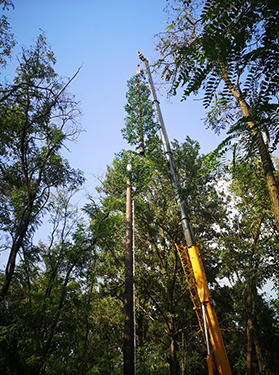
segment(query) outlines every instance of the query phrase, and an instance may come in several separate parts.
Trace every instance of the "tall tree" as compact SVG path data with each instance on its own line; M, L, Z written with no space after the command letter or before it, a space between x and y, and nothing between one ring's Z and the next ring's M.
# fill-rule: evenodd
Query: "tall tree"
M125 127L121 130L124 140L125 138L130 145L137 145L142 144L145 137L145 144L147 151L152 151L158 140L156 133L158 130L158 125L155 119L155 115L150 97L150 92L144 74L138 73L127 82L128 90L126 94L127 102L124 108L127 113L125 120Z
M1 125L0 164L0 223L2 232L10 236L4 247L9 253L5 277L0 294L2 298L7 294L15 268L17 254L27 241L30 235L40 223L40 218L45 208L52 188L60 186L77 186L83 182L82 173L71 168L66 160L61 156L60 151L66 141L73 139L77 136L80 130L77 119L80 114L78 104L67 91L69 83L63 83L54 70L55 58L47 43L45 36L41 34L38 38L35 45L29 49L23 49L16 76L12 84L7 85L0 98L1 104L0 113Z
M203 2L174 0L170 4L171 12L166 32L162 34L157 47L163 56L157 64L164 66L163 73L167 79L172 82L172 93L176 93L179 86L183 86L182 100L204 88L204 106L208 107L216 97L216 104L221 110L222 117L215 116L215 121L209 123L216 132L228 127L228 135L227 142L234 136L243 144L243 151L254 150L260 157L271 201L277 229L279 230L279 189L275 176L271 153L276 147L279 135L278 130L278 73L279 5L274 1L261 1L257 2L244 0L228 1L213 0Z

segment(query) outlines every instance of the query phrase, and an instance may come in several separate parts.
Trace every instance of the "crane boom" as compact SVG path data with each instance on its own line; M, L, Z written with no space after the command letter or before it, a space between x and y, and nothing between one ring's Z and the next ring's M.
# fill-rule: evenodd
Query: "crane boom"
M195 244L195 240L191 224L188 215L185 201L180 197L179 190L179 182L171 149L163 119L159 103L157 99L156 93L153 82L151 74L149 67L148 61L139 51L139 58L144 62L147 79L148 81L156 116L160 127L160 132L166 159L168 163L172 182L172 186L173 185L177 203L180 211L183 229L185 237L186 243L189 246Z
M185 259L189 259L190 263L191 271L195 279L197 294L200 304L202 310L203 322L199 319L200 326L203 323L203 333L207 348L207 359L209 375L213 375L217 369L217 374L227 375L231 375L231 371L227 356L218 322L214 308L212 304L207 282L198 246L196 244L192 228L188 214L185 201L180 195L180 184L167 134L158 100L156 95L148 61L139 51L139 59L144 62L145 70L158 123L159 123L161 136L166 159L168 164L177 203L180 211L183 231L186 243L186 246L181 245L177 247L184 270L187 279L187 274L184 262ZM215 368L212 354L213 350L216 366Z

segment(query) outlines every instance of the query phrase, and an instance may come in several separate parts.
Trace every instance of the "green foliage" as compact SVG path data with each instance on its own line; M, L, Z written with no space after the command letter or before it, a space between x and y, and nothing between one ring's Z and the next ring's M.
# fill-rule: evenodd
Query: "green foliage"
M10 241L4 244L4 249L10 248L10 256L7 266L6 278L3 285L2 296L6 295L12 278L16 257L21 248L29 242L29 236L33 233L40 223L40 219L45 210L52 189L63 186L72 189L82 184L84 180L82 173L71 168L67 160L61 156L60 152L66 141L75 139L80 131L77 118L80 114L78 105L70 94L66 92L67 84L63 83L54 70L55 59L53 53L49 47L45 37L42 33L38 38L35 46L23 50L18 69L12 84L7 84L0 97L1 105L0 111L1 131L2 135L0 149L0 200L1 204L0 215L0 221L1 231L10 235Z
M129 151L122 150L119 154L117 154L111 165L107 167L107 171L106 178L100 190L104 192L114 198L123 196L124 192L126 192L126 184L128 178L131 182L133 187L133 195L139 194L144 188L150 179L152 175L153 167L149 160L141 157L133 152ZM126 169L129 163L132 167L130 172Z
M130 145L138 145L138 141L145 139L145 145L147 150L152 151L158 143L158 137L155 135L158 130L158 125L154 118L154 112L150 98L150 92L143 74L137 74L130 79L127 84L128 88L128 91L126 95L127 103L124 108L127 113L125 120L125 127L121 131L124 139L126 139Z
M96 357L97 364L105 349L101 352L102 339L96 343L96 335L100 330L100 322L92 312L98 309L98 296L95 267L97 255L95 251L96 239L102 232L102 226L95 225L93 233L87 231L83 223L79 221L77 209L69 204L72 194L68 194L66 190L61 190L57 196L52 196L50 203L50 220L53 226L48 242L40 242L37 251L37 258L26 248L22 259L16 270L10 292L1 308L0 322L2 328L0 338L0 368L2 373L21 374L54 374L58 372L70 374L80 374L83 366L87 368L86 364L89 358ZM102 369L104 373L108 372L105 364ZM98 219L101 224L104 217ZM91 367L83 373L89 373ZM109 359L104 363L110 363Z
M233 304L227 309L219 312L227 322L226 324L229 328L231 321L238 321L238 325L233 338L239 347L247 343L252 354L251 361L247 361L247 365L257 368L264 366L266 373L272 374L277 365L275 360L271 359L268 353L276 351L278 346L277 335L278 321L275 312L268 304L261 295L263 289L268 282L276 282L277 273L278 233L274 224L272 208L265 179L259 160L252 158L245 162L235 152L233 161L230 166L225 166L223 188L220 183L220 192L232 200L226 204L224 214L220 222L216 220L220 233L220 238L214 254L220 259L219 276L227 278L232 286L230 293ZM245 369L245 352L240 352L233 346L228 349L228 355L236 358L231 360L236 373L242 373ZM267 331L274 340L267 350L266 333ZM266 313L266 323L262 323ZM244 342L242 335L246 335ZM213 295L214 301L217 298Z
M12 57L11 56L11 52L16 43L13 34L10 33L11 28L6 15L2 15L0 18L0 67L5 68L7 64L7 60ZM1 0L0 2L3 11L7 9L8 11L10 7L14 8L13 3L9 0Z
M213 104L206 121L208 126L218 133L223 129L227 128L234 137L244 136L248 150L255 145L255 140L247 123L253 121L255 131L266 133L270 142L271 150L276 148L278 141L278 37L279 11L278 4L274 1L269 2L241 1L222 1L218 0L201 2L174 0L168 4L169 20L169 27L159 38L157 47L163 57L157 62L163 69L163 75L172 82L172 91L175 95L178 87L183 86L182 99L186 99L189 95L202 91L204 98L204 106L207 108ZM239 100L245 101L249 109L249 116L240 113Z
M99 191L101 195L98 203L91 199L83 209L88 219L80 219L77 209L70 204L71 195L83 180L81 173L72 169L60 153L62 146L80 131L75 116L79 114L77 105L54 70L55 59L44 36L40 35L34 47L24 50L15 81L2 91L0 113L0 221L2 233L11 236L2 240L1 247L21 256L13 274L13 281L0 309L0 372L8 374L123 374L123 329L125 226L125 195L127 178L132 182L135 214L135 296L137 335L137 374L180 374L207 374L206 352L186 282L174 244L183 241L180 218L167 166L156 135L158 126L155 122L144 77L137 75L128 82L126 128L121 132L132 146L145 136L147 152L144 158L131 151L122 151L114 157ZM175 140L171 145L181 184L180 195L185 199L203 260L233 373L242 375L246 369L247 326L248 306L253 320L254 336L259 338L261 354L266 374L277 372L278 332L278 297L269 306L258 290L268 281L278 282L278 233L275 228L264 174L255 153L250 153L244 163L235 150L233 164L228 167L218 156L235 136L241 136L242 145L253 145L254 139L248 132L247 120L257 122L254 128L270 134L275 147L277 140L277 107L274 100L276 89L276 66L275 55L277 31L271 28L271 19L276 25L277 10L267 9L272 2L204 2L202 11L195 7L196 2L178 2L180 17L167 28L173 37L165 39L164 52L173 49L175 65L166 66L165 72L174 85L184 83L187 95L205 87L205 105L209 106L217 92L216 104L209 113L207 124L217 132L229 127L227 140L209 156L200 155L199 144L188 137L181 143ZM222 65L218 65L220 59L224 63L230 79L236 84L239 74L246 80L241 92L253 110L245 120L229 94L228 82L220 83ZM31 235L39 224L44 210L48 210L53 227L47 241L33 245ZM230 280L231 286L219 287L219 279L225 277ZM273 43L268 60L261 48ZM251 363L258 372L259 362L254 353ZM266 87L268 69L275 71ZM255 35L262 35L263 30L266 36L255 44ZM5 283L8 275L0 274L1 283ZM132 171L127 171L127 163L132 164ZM196 12L198 23L190 14ZM215 167L215 173L210 173L209 167ZM179 31L183 31L183 38L179 39ZM256 12L255 21L250 18Z
M127 177L134 181L135 238L135 292L137 355L137 374L178 374L184 367L184 374L207 374L206 350L181 266L174 244L184 240L179 215L163 152L158 148L144 158L132 152L123 151L116 156L106 175L99 202L89 201L83 210L90 220L80 219L77 209L70 204L71 195L62 189L49 200L50 219L53 226L48 242L40 242L38 249L25 246L22 260L16 270L11 288L1 312L0 357L0 372L15 374L123 374L124 281L125 229L126 225L125 188ZM212 174L208 171L198 143L187 137L183 143L173 142L172 147L181 182L181 195L185 198L202 257L233 373L244 374L246 369L247 283L252 270L254 289L252 307L266 373L276 373L278 363L276 355L278 346L278 318L274 310L257 292L258 288L278 274L277 257L278 239L271 218L270 203L266 198L264 179L259 165L238 163L237 157L232 167L233 178L229 194L222 193L219 177L228 174L229 169ZM231 280L232 286L219 287L219 279L225 276ZM263 217L258 244L253 242L258 228L259 217ZM245 182L243 168L249 172L250 185ZM134 166L129 176L126 170L128 161ZM253 365L257 369L257 358L253 355ZM174 354L170 356L170 347L174 343Z

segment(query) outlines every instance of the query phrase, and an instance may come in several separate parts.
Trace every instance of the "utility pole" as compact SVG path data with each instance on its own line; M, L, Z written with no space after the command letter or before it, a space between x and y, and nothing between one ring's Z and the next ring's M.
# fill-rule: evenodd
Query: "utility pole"
M134 339L134 297L133 274L133 243L132 208L132 188L130 178L129 176L127 180L126 191L126 240L125 263L125 281L124 304L124 366L124 375L135 375L135 365L134 352L135 348ZM131 164L127 164L127 169L130 174L132 168Z

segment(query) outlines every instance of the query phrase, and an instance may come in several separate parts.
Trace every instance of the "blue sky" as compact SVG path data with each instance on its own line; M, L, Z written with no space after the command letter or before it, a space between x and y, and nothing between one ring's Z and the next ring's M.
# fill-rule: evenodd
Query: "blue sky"
M16 9L4 13L9 17L11 28L17 42L13 59L2 73L1 79L12 80L14 71L17 64L16 54L20 53L22 46L28 47L33 44L40 32L40 29L44 31L56 57L56 72L62 77L72 77L82 65L80 72L70 86L70 90L80 102L82 113L81 123L83 130L76 143L66 144L70 152L65 149L63 153L73 167L82 170L86 179L84 189L75 199L81 208L86 202L88 193L95 199L99 198L95 187L100 185L99 179L104 177L107 165L111 164L115 154L131 147L122 139L121 130L124 126L127 82L137 71L138 51L142 52L149 60L151 65L159 56L155 49L156 40L154 36L166 28L166 16L163 10L167 3L167 0L143 0L139 1L127 0L12 0ZM203 126L204 112L201 101L191 99L181 103L179 97L168 99L164 93L157 92L170 142L175 138L182 143L187 135L200 142L202 154L211 151L221 139ZM46 218L36 234L35 240L44 239L49 235L50 227ZM6 254L3 253L0 257L1 268L6 264Z
M95 187L99 185L98 177L102 178L106 171L106 166L112 163L115 154L122 149L129 149L129 145L122 139L121 132L126 114L123 107L126 103L127 80L136 73L138 61L138 51L142 52L151 63L159 57L155 49L155 35L165 30L166 24L166 16L163 10L167 3L167 0L108 0L104 1L90 0L13 0L16 9L7 12L13 32L18 43L13 54L20 52L21 46L31 46L42 28L45 32L57 59L56 70L60 76L72 77L82 64L82 69L70 86L70 90L79 101L83 113L81 124L84 130L76 143L67 144L71 152L64 152L73 167L83 170L86 179L85 190L80 200L80 206L86 201L86 192L96 198ZM204 128L203 120L205 113L200 98L190 98L182 103L179 97L168 99L165 94L157 92L164 120L170 141L175 138L182 143L187 135L201 144L201 153L207 153L217 146L221 139L211 131ZM13 59L1 78L12 79L17 62ZM0 267L5 265L5 254L0 254ZM39 238L48 227L45 223L39 230Z
M143 0L139 1L127 0L109 0L105 1L89 0L13 0L16 9L7 12L13 32L18 43L14 53L19 52L22 45L27 47L34 42L41 29L45 31L57 59L56 68L58 74L67 77L73 76L82 64L82 69L71 85L70 90L80 102L83 115L81 119L82 126L85 131L80 136L76 144L68 144L70 152L65 154L73 167L83 170L87 181L85 185L87 191L94 195L94 189L97 183L96 176L102 177L106 170L106 166L112 162L114 155L122 149L131 147L122 138L120 130L124 125L127 82L136 72L138 61L137 51L141 51L152 63L158 56L155 50L155 34L164 31L166 16L163 10L167 2L163 0ZM221 139L204 127L202 119L204 115L201 102L191 98L186 102L181 103L179 97L170 100L158 93L164 119L170 141L175 138L182 142L187 135L200 142L203 153L210 152ZM13 69L16 65L16 58L2 75L11 80Z
M20 53L22 46L28 47L33 44L40 32L40 29L44 31L56 57L56 72L62 77L71 77L82 66L79 74L71 84L70 90L80 102L82 113L81 123L83 130L76 143L69 143L63 153L73 167L82 170L86 179L84 190L77 195L74 201L81 207L86 203L88 194L95 199L99 198L95 187L100 185L99 179L104 177L107 165L111 164L115 154L131 147L122 139L121 130L124 126L127 82L137 71L138 51L142 52L149 60L151 65L159 56L155 49L156 40L154 36L166 28L166 16L163 10L167 3L167 0L108 0L104 1L90 0L12 0L16 9L6 12L17 43L13 59L2 73L1 79L12 80L14 71L17 64L16 54ZM203 126L204 112L201 101L190 99L185 102L180 102L180 97L168 99L165 93L157 92L170 142L175 138L182 143L187 135L201 144L201 153L207 153L217 146L221 139ZM39 239L46 240L51 228L45 217L44 223L38 230L35 236L35 242ZM7 254L3 253L0 256L0 268L5 267Z

